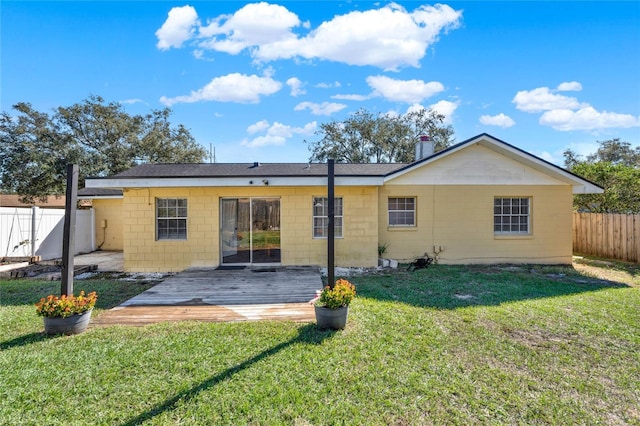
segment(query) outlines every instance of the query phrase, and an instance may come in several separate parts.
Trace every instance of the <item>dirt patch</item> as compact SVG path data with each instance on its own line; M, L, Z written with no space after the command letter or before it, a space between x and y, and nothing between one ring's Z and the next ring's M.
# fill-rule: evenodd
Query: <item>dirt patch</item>
M528 330L504 328L503 330L510 338L523 345L532 348L546 348L562 346L575 343L575 339L570 335L563 335L541 330Z
M464 300L466 301L471 300L475 298L475 296L470 294L455 294L454 297L460 300Z

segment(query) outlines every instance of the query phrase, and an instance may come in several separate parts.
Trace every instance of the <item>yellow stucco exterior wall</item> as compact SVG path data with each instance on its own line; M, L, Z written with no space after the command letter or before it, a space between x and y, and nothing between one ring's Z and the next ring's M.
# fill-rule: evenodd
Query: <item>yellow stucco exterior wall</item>
M439 250L438 261L444 264L495 263L522 263L571 264L572 248L572 188L567 185L390 185L380 188L378 215L380 243L388 246L385 257L409 261L426 253L433 257ZM531 234L524 236L496 236L493 230L493 209L494 197L531 197ZM416 197L416 227L388 227L387 205L388 197Z
M380 187L336 187L336 196L344 199L344 237L335 239L336 266L371 267L377 264L377 244L387 244L386 257L409 262L426 252L433 257L437 252L438 262L448 264L483 263L530 263L571 264L572 248L572 194L569 185L389 185ZM106 238L103 250L125 250L125 270L130 272L179 271L191 267L214 267L220 265L220 202L221 198L276 197L280 199L281 219L281 265L327 265L327 239L312 238L312 198L326 196L322 187L261 187L257 188L171 188L127 189L123 200L100 200L96 205L96 240L99 244L103 240L100 220L107 219ZM498 236L493 233L493 197L531 197L531 234L524 236ZM188 199L187 240L155 240L155 198L174 198ZM388 197L416 197L416 227L388 227ZM118 226L118 217L123 219Z
M191 267L214 267L220 264L220 198L273 197L280 198L281 220L281 264L286 265L326 265L327 239L313 239L312 222L312 198L326 196L326 187L272 187L240 188L210 187L204 188L190 187L186 188L164 188L124 189L123 216L123 246L125 253L124 270L130 272L179 271ZM378 225L377 221L378 215L377 187L335 187L336 197L342 197L344 205L344 237L335 240L336 266L375 266L377 259ZM155 240L155 198L187 198L187 240Z
M122 251L124 247L123 236L123 199L95 199L91 202L95 213L95 239L98 249L112 251Z

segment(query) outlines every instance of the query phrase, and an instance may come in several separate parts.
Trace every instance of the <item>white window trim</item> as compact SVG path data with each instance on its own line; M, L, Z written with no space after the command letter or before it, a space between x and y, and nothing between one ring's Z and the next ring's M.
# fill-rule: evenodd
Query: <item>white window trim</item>
M315 215L315 205L319 200L323 200L324 202L328 202L328 197L324 196L313 196L312 201L312 239L327 239L329 236L317 236L316 233L315 219L320 218L327 218L328 222L328 211L326 215L318 216ZM343 197L336 196L334 199L335 200L341 199L342 209L342 214L337 214L337 212L334 212L334 230L338 218L340 219L341 227L340 226L341 232L339 236L336 232L334 236L336 238L344 238L344 201ZM323 227L324 230L328 228Z
M532 196L495 196L493 206L494 210L493 215L494 220L493 223L493 232L496 237L524 237L532 235ZM527 220L527 231L495 231L495 220L496 216L505 217L519 217L526 216ZM495 209L495 203L497 199L503 200L504 199L510 199L510 206L513 207L513 199L521 200L525 199L528 200L527 207L527 213L525 214L520 213L516 214L512 213L506 214L496 214Z
M387 221L388 227L393 228L415 228L417 225L417 216L416 212L417 208L417 197L413 196L388 196L387 199ZM391 212L411 212L413 216L413 224L391 224ZM413 199L413 210L391 210L389 207L389 203L391 199Z
M156 231L155 233L156 241L183 241L187 240L188 234L188 205L187 198L169 197L156 197L155 202L155 225ZM184 228L184 237L174 238L167 238L165 237L161 238L159 234L159 228L158 224L160 220L184 220L185 227ZM160 200L184 200L185 204L184 208L187 212L186 216L162 217L158 215L159 203ZM176 207L177 210L181 207Z

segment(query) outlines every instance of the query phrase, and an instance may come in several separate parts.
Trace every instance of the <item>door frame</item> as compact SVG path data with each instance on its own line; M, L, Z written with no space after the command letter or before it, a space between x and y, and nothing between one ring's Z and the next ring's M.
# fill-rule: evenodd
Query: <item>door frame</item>
M253 238L254 229L253 228L253 201L262 199L277 200L279 210L281 215L281 198L278 196L226 196L219 199L219 236L220 265L255 266L281 266L282 256L282 244L280 238L279 251L279 261L275 262L253 262L254 255ZM242 199L249 199L249 240L250 238L249 249L250 254L249 258L249 262L224 262L224 252L223 248L224 240L222 236L224 219L223 202L226 200L234 200L238 201ZM278 220L278 232L281 236L281 222Z

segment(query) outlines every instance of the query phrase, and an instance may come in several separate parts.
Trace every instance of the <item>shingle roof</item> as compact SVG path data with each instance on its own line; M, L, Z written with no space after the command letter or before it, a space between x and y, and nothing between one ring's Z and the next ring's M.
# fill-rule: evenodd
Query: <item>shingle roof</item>
M255 178L262 178L265 185L284 186L293 186L299 183L319 186L328 173L326 163L200 163L198 164L145 164L137 166L116 175L102 178L89 178L85 181L88 187L118 188L135 186L148 187L159 186L160 180L169 186L176 187L193 185L200 186L244 186L253 184ZM412 163L378 163L355 164L335 163L335 176L340 178L341 185L360 185L365 184L381 185L415 169L439 160L472 144L480 144L510 158L551 176L573 186L574 193L601 193L602 189L591 182L529 153L487 134L483 133ZM242 183L242 178L251 178L246 182Z
M139 165L110 177L110 179L129 178L156 178L233 177L255 177L259 176L298 177L327 176L327 165L322 163L212 163L210 164L147 164ZM384 176L405 166L405 163L385 164L335 164L335 176Z

